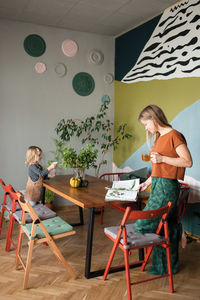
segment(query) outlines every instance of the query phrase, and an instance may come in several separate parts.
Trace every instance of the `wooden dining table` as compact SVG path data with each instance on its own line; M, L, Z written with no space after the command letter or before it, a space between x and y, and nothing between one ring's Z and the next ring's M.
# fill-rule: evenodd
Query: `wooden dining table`
M110 182L91 176L86 175L86 179L87 179L89 183L87 187L74 188L70 186L69 182L72 175L56 175L56 176L43 182L44 189L48 189L60 196L73 203L79 207L80 217L80 223L73 224L73 226L78 225L84 224L83 218L83 214L82 209L89 209L88 229L86 250L85 269L85 276L87 279L103 275L105 269L101 270L91 271L92 250L93 240L94 222L95 212L95 208L98 208L114 204L114 205L119 204L127 203L127 201L105 201L106 189L104 188L112 186L112 182ZM122 268L113 270L114 273L122 269Z

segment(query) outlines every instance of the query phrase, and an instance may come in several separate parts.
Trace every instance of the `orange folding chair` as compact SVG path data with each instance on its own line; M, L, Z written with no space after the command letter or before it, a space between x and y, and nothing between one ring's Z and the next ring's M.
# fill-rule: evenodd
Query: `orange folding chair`
M22 214L22 212L21 208L18 203L18 198L12 185L10 184L6 186L2 179L0 179L0 182L5 193L4 196L0 218L0 234L3 233L6 237L6 246L5 250L10 252L11 244L16 250L16 245L13 240L12 237L13 230L14 224L15 221L20 222ZM51 218L56 216L56 213L47 207L42 204L37 204L35 207L36 212L42 220ZM3 230L3 227L4 215L6 211L9 215L9 220L8 231L6 234ZM26 220L27 224L28 223L32 222L31 216L27 215Z
M21 193L16 193L19 203L22 208L22 220L20 225L20 229L17 247L15 265L17 270L20 262L25 271L23 287L25 289L27 288L29 275L31 266L32 254L34 245L42 243L47 243L52 251L59 261L63 263L65 267L72 277L73 279L77 279L73 271L58 248L54 240L75 234L76 233L73 229L73 227L58 216L47 220L41 221L34 209L30 204L30 203L25 201ZM23 262L21 255L22 241L24 234L28 237L28 251L26 263ZM32 218L32 223L26 224L26 216L27 212Z
M173 278L171 262L170 251L170 243L169 238L167 216L170 210L171 206L171 201L166 206L158 209L146 211L135 211L131 210L131 207L127 207L126 209L120 226L116 226L108 227L104 229L105 234L112 240L114 244L104 273L103 280L107 278L108 273L110 269L114 269L123 266L117 266L110 268L117 248L119 248L123 251L124 255L125 267L126 273L127 289L128 299L132 300L131 285L136 284L142 283L148 281L165 277L169 277L169 282L170 292L174 292L173 282ZM141 271L144 271L145 267L152 252L154 246L158 246L156 245L160 245L166 249L167 260L168 268L168 274L162 275L158 275L144 280L133 282L130 281L130 266L140 263L142 264ZM127 220L148 219L156 218L161 217L156 233L147 233L143 234L134 232L134 224L126 224ZM141 248L147 249L147 251L144 260L135 262L133 263L129 263L129 256L132 250L139 249ZM164 236L160 234L163 232L164 227Z
M6 186L3 180L1 179L0 178L0 182L5 193L4 192L4 197L2 207L0 218L0 234L3 233L6 237L6 246L5 250L8 251L10 251L11 243L16 250L16 246L12 239L13 225L14 227L15 218L13 214L18 210L22 209L19 207L18 200L13 198L10 192L13 190L14 191L11 185L10 184ZM3 230L3 224L5 212L7 212L9 216L9 220L8 231L6 234Z

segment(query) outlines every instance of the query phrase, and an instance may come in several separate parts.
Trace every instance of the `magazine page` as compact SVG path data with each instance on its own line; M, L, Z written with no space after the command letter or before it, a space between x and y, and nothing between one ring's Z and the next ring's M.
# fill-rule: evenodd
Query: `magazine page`
M133 180L115 181L113 183L112 188L108 188L107 195L106 193L105 200L108 201L118 200L125 201L136 201L138 191L140 180L141 179L131 179Z

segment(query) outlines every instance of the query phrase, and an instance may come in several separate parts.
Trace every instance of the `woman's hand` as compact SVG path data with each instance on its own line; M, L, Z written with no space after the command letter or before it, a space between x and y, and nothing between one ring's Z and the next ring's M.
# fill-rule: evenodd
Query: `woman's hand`
M163 159L162 155L161 155L157 152L151 152L151 162L154 163L162 163L163 162L162 157Z
M150 186L152 182L151 175L147 180L139 185L139 190L140 192L144 191L148 188L149 184Z

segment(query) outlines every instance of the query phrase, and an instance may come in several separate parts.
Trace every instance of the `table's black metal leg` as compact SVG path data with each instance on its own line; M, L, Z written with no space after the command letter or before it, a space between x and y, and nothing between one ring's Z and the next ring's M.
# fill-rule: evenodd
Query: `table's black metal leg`
M42 193L41 197L42 201L41 199L42 204L45 204L45 194L46 188L44 187L42 187Z
M86 253L85 270L85 276L88 280L90 277L90 270L91 266L92 250L93 237L94 221L94 208L90 208L89 211L89 218L88 227L87 244Z
M80 225L84 225L83 212L83 211L82 207L79 207L79 211L80 221Z

